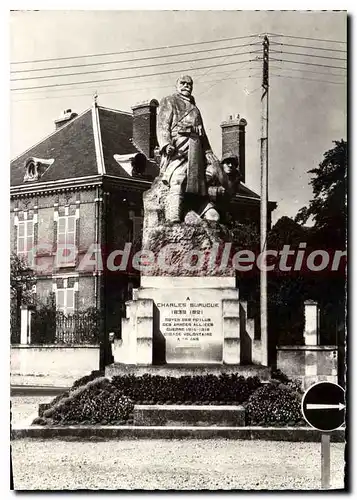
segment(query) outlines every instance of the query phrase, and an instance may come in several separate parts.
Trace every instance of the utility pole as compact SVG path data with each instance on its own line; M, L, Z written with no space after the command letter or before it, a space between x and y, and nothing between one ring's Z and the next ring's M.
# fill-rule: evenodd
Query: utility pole
M262 82L261 107L261 127L260 150L261 178L261 193L260 216L260 253L266 251L267 237L268 211L268 131L269 109L269 40L266 34L263 40L263 59ZM261 362L263 366L268 366L268 312L267 289L267 272L264 265L260 271L260 290L261 344Z

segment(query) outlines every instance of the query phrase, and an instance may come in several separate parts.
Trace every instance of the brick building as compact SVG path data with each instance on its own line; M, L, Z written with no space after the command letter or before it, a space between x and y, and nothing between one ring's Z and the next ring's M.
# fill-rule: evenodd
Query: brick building
M156 113L158 101L153 100L132 107L133 114L103 107L94 102L91 108L78 115L68 109L55 123L54 132L11 161L11 251L29 258L30 264L35 266L37 278L34 292L42 300L52 292L55 296L57 308L67 314L93 307L100 311L102 316L101 330L103 335L111 331L120 332L120 320L125 310L125 302L130 296L131 289L139 285L139 274L130 268L120 272L103 272L98 263L95 252L101 249L103 262L112 250L123 250L126 242L132 242L134 247L140 244L143 213L142 208L142 195L159 172L155 149L157 145L156 134ZM239 157L244 182L245 174L245 119L231 118L222 124L222 154L233 150ZM258 195L248 188L243 182L238 193L232 203L232 212L240 222L253 222L259 227L260 200ZM85 266L80 264L91 249L92 262ZM68 247L58 260L58 248ZM36 248L36 257L31 262L32 248ZM275 207L275 203L270 203L269 214ZM70 248L76 248L79 252L70 252Z

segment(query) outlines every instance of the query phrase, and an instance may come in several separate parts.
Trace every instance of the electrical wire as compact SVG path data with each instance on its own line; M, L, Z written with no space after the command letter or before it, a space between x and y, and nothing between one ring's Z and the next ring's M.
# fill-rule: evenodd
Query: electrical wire
M280 78L299 79L304 80L317 82L320 83L327 83L341 85L346 85L342 82L336 82L327 80L313 79L302 77L293 76L276 74L275 73L271 73L271 76L280 77Z
M58 66L50 68L47 67L43 68L39 68L19 70L14 70L10 72L13 74L18 73L22 73L42 71L55 70L75 68L96 66L100 65L101 66L119 63L126 63L124 62L134 63L137 61L151 60L156 59L172 57L186 55L194 55L196 54L222 50L228 50L236 48L244 48L250 46L262 45L258 42L254 42L252 43L235 45L231 46L208 48L202 50L187 52L181 52L173 54L164 54L153 56L136 58L134 59L126 59L119 61L107 61L91 63Z
M298 64L313 66L330 68L333 69L338 69L345 70L348 69L340 66L338 66L327 65L316 63L311 63L307 62L290 60L286 59L282 59L270 58L271 61L288 62Z
M301 39L315 41L325 42L330 43L344 44L348 43L346 41L332 40L316 38L309 37L295 36L282 34L272 33L268 33L268 35L277 37L281 37L295 39Z
M195 75L195 84L197 84L200 80L202 78L211 71L215 71L211 74L227 74L227 69L220 71L216 69L214 65L207 68L210 69L202 74ZM29 95L35 94L43 91L42 90L32 89L33 90L21 91L17 92L13 95L20 95L24 94ZM46 89L46 93L59 92L65 92L70 89L54 88ZM105 83L101 88L105 87L109 87L118 86L118 82L114 81L113 82ZM73 86L70 90L80 90L84 88L78 81L77 86ZM94 89L98 89L98 84L90 84L85 87L87 89L93 88ZM254 65L260 61L254 60L246 62L250 62L250 68L255 70L258 68L253 68L253 64ZM234 70L239 72L246 69L244 63ZM232 62L229 64L233 65L236 63ZM172 80L170 86L173 87ZM132 82L135 84L140 82ZM231 72L231 70L228 71Z
M116 71L139 70L155 67L166 66L174 64L188 63L193 62L192 59L185 59L187 60L176 61L164 62L141 66L133 66L122 68L105 69L82 72L68 73L57 75L44 75L32 77L18 78L10 79L11 82L16 81L22 81L43 79L54 78L60 78L64 77L73 76L102 73L112 72ZM223 56L221 55L212 56L200 58L195 59L194 62L205 61L213 59L219 59L223 57L227 58L230 57L234 57L242 55L250 55L261 51L248 51L237 54L227 54Z
M21 64L43 62L65 60L82 59L80 58L98 57L133 53L138 52L142 52L159 50L176 48L181 47L194 46L211 43L217 43L236 40L258 37L259 33L250 35L220 39L211 40L171 45L167 45L156 47L148 48L134 49L123 51L114 52L106 53L90 54L78 56L73 56L52 58L32 60L20 61L15 61L10 64Z
M286 67L270 65L270 69L280 69L288 71L297 71L300 73L308 73L325 75L332 76L336 76L342 78L347 78L347 75L344 75L335 73L318 71L306 69L289 67Z
M270 46L277 46L275 45L284 46L299 48L303 48L316 50L327 51L343 53L347 53L347 50L328 48L318 47L314 46L304 45L291 44L283 42L276 42L272 40L270 43Z
M283 54L296 55L306 57L310 57L328 59L337 60L346 62L346 59L344 58L337 57L327 56L312 54L303 53L286 51L280 50L276 50L272 49L274 50L270 50L270 53L279 53Z
M26 87L11 89L12 91L27 90L38 89L51 88L64 87L81 84L94 83L102 83L110 81L128 80L129 79L142 78L156 76L160 76L170 74L176 74L188 71L192 72L193 71L210 68L212 65L207 66L203 66L199 68L192 68L178 69L164 72L147 74L143 75L142 74L133 76L126 76L114 78L105 79L97 80L92 80L77 82L70 82L59 84L54 84L38 86ZM222 63L216 64L215 67L219 67L224 66L235 64L240 64L255 61L253 59L246 61L242 61Z
M200 75L195 76L195 86L199 83L201 79L205 77L210 71L213 71L212 75L225 75L233 72L230 70L224 69L220 70L219 67L217 70L215 66L210 66L209 70ZM70 89L62 88L54 88L46 89L46 94L51 93L66 92L74 90L82 90L84 87L81 84L76 86ZM252 61L247 69L244 64L240 65L234 72L240 72L252 69L257 70L253 66L256 61ZM13 94L17 96L22 95L30 95L38 93L44 91L35 89L33 90L20 92L20 91L15 94ZM107 83L100 87L101 89L106 88L114 87L118 87L119 84L116 81ZM98 84L90 84L84 88L86 89L98 89ZM142 84L142 82L132 82L131 89L136 84ZM169 86L173 87L172 80L169 85ZM156 86L151 88L157 88ZM149 85L149 83L146 84Z
M107 88L111 88L116 87L116 90L112 92L118 92L118 93L131 90L135 91L138 90L138 91L148 89L148 86L137 88L132 86L129 88L118 88L118 84L112 82L104 85L100 90L101 95ZM67 97L69 89L46 89L46 95L50 92L57 96L63 97ZM231 71L223 70L225 71L215 71L211 76L220 75L224 75L231 74ZM162 88L173 87L172 82L168 84L161 86L150 87L153 91L157 89ZM98 90L98 85L94 85L84 88L87 89ZM241 67L236 70L240 73L242 71L250 70L252 68L243 68ZM29 93L25 92L19 92L13 96L29 95ZM83 90L83 86L79 86L69 90ZM195 77L195 85L201 83L201 81L198 81ZM31 95L40 92L36 90L31 92ZM83 94L73 94L70 96L79 96ZM202 78L206 76L204 73L201 77ZM34 100L39 96L35 95ZM88 95L93 95L93 91L91 94L85 94ZM202 83L205 83L205 80L202 80Z
M17 99L12 102L25 102L41 100L48 99L53 99L77 97L88 96L93 96L93 92L87 93L64 95L65 94L50 96L38 96L33 98L27 99ZM145 90L148 90L147 85L146 87L136 88L118 89L111 91L101 91L99 95L114 94L125 92L137 92ZM205 84L215 82L215 83L232 80L237 80L237 77L230 77L228 78L220 78L212 80L202 81L201 80L200 84ZM159 86L152 89L153 91L159 89L168 88L172 88L172 83L167 85ZM262 76L258 74L256 75L247 75L239 76L240 79L247 78L254 78ZM207 91L203 91L203 92L196 95L200 96Z

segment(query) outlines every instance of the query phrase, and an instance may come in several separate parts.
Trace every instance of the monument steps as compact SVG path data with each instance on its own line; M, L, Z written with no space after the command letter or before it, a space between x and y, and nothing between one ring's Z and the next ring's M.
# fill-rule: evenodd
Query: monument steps
M211 363L209 364L177 364L149 365L131 364L117 363L113 363L105 367L105 376L110 377L122 375L132 375L141 376L145 374L165 376L175 377L200 375L209 374L218 376L222 374L237 374L244 377L258 376L260 380L270 380L270 368L257 365L235 365Z
M178 425L184 427L188 426L207 427L215 426L220 427L240 427L245 426L245 410L243 406L239 405L226 405L222 406L204 405L135 405L133 415L134 426L174 426Z

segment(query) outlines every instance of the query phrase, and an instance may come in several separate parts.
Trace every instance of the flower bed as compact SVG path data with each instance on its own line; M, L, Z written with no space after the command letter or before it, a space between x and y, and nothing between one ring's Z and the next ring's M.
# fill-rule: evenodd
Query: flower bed
M301 391L298 385L281 374L280 379L263 384L258 377L244 377L233 374L169 377L154 375L135 376L131 375L115 376L110 380L103 377L96 378L97 372L93 372L90 376L83 377L74 383L71 389L53 399L51 403L40 406L39 417L32 423L39 425L66 425L85 424L89 425L102 424L121 425L132 423L134 405L142 404L175 405L243 405L246 412L246 425L282 426L302 425L301 404Z
M296 390L295 384L285 384L276 381L276 382L265 384L258 388L243 405L246 411L246 425L269 426L289 426L306 425L301 412L301 393Z
M122 425L126 423L132 423L132 414L134 406L131 400L121 392L106 378L98 378L89 382L70 391L59 399L57 398L42 412L42 416L37 417L32 424L41 425L74 425L79 424L86 425L93 425L97 424L104 425L109 424Z
M173 377L153 375L147 375L140 376L129 375L119 376L114 376L111 383L131 399L136 404L240 404L248 399L251 394L262 384L258 377L250 377L246 378L233 374L229 375L223 374L219 376L208 375Z

